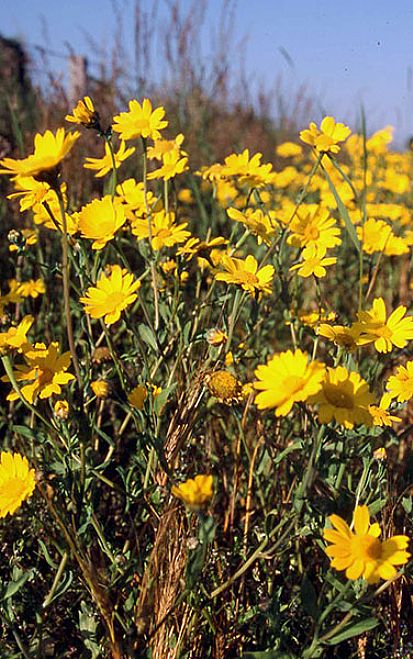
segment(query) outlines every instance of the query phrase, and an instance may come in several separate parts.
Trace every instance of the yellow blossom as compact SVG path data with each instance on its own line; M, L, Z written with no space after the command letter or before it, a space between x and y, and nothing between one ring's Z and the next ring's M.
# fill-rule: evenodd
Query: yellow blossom
M147 397L147 390L144 385L138 384L131 391L128 396L128 401L131 405L139 410L142 410L144 406L144 403Z
M20 159L5 158L0 161L0 165L5 169L0 169L0 173L16 176L17 175L38 177L42 172L46 172L55 168L65 157L70 151L76 141L81 136L78 131L73 132L66 135L64 128L59 128L54 135L49 129L43 134L36 134L34 140L34 153L26 158Z
M99 115L95 109L92 101L89 96L86 96L80 100L72 111L72 115L68 114L65 116L66 121L84 126L87 128L92 128L100 130Z
M192 509L196 511L201 509L212 499L213 493L213 479L212 475L198 475L193 479L189 479L186 481L177 485L172 486L171 493L176 497L180 499Z
M354 324L354 326L360 334L359 341L362 346L373 342L377 351L385 353L391 351L393 347L404 348L407 344L409 340L413 339L413 318L410 316L404 317L406 312L406 307L402 305L393 311L387 319L386 308L383 298L375 298L370 311L361 311L357 314L359 322Z
M93 240L92 249L99 250L103 248L109 241L113 239L116 232L124 225L126 218L122 204L113 200L109 194L100 199L95 199L80 210L78 214L79 229L82 236Z
M19 454L2 451L0 455L0 518L4 517L8 514L13 514L21 506L22 502L31 497L35 488L36 482L34 469L30 468L26 457Z
M113 163L110 148L105 141L105 155L101 158L96 158L88 157L85 159L84 168L96 171L95 177L98 178L104 176L113 170ZM117 152L113 151L113 159L117 170L122 163L134 153L136 149L133 147L126 149L126 143L121 140L119 148Z
M216 280L239 285L244 290L251 294L260 293L271 294L271 284L274 274L274 267L271 265L267 265L259 269L257 261L252 255L248 255L245 260L224 255L221 264L226 272L218 272L215 276Z
M164 107L159 107L153 110L151 100L144 98L142 105L136 100L129 101L129 111L121 113L114 117L113 131L120 133L121 140L129 140L141 137L156 140L160 138L160 131L168 125L168 121L163 120L165 113Z
M86 296L79 299L84 305L86 313L90 314L92 318L103 318L106 325L112 324L118 321L123 310L137 299L136 291L140 288L140 280L134 281L133 275L129 273L118 265L114 265L109 275L102 274L95 287L90 287L86 292Z
M319 129L314 122L310 123L309 129L301 131L300 135L300 139L304 142L314 147L318 153L330 153L337 154L340 149L338 143L345 141L350 134L350 129L342 123L336 123L333 117L327 116L322 121Z

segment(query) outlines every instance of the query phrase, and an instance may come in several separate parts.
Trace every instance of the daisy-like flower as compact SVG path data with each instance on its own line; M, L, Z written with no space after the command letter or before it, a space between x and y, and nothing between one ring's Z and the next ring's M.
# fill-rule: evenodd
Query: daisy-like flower
M122 311L137 299L136 291L140 288L140 280L134 281L132 275L118 265L113 265L109 275L103 274L101 278L97 281L96 287L90 287L87 291L85 297L81 297L80 300L84 306L86 312L93 318L104 318L105 324L109 325L118 321Z
M142 105L136 100L129 101L129 112L123 112L114 117L113 131L120 133L121 140L129 140L141 137L156 140L161 137L160 131L168 125L168 121L164 120L165 110L162 106L153 110L151 101L148 99L144 99Z
M378 406L374 405L369 405L369 411L372 417L374 426L379 426L381 427L386 426L391 427L392 423L397 423L401 421L401 417L394 416L390 413L388 409L392 401L392 396L388 393L384 393L381 398L380 402Z
M104 399L108 397L110 391L110 387L109 383L105 380L99 379L100 380L95 380L90 383L91 388L93 392L98 399Z
M138 218L146 217L146 211L147 207L155 211L156 199L152 192L146 190L146 204L145 201L145 192L143 182L139 182L134 179L127 179L117 186L116 191L118 197L124 205L126 217L133 223Z
M372 218L368 218L362 227L357 227L356 229L358 238L361 242L363 251L368 254L372 254L375 252L379 252L383 251L389 238L392 233L392 230L388 223L382 220L377 220Z
M24 351L29 346L29 342L27 338L27 333L31 327L35 319L30 315L24 317L17 327L12 327L6 332L0 333L0 354L14 349L20 352Z
M377 523L371 524L369 511L366 505L356 507L354 514L354 533L343 519L337 515L331 515L329 519L333 527L332 529L325 529L323 535L324 539L331 544L325 550L331 561L331 566L338 570L345 570L346 577L352 581L362 577L370 584L376 583L381 579L387 580L396 576L397 572L396 566L405 565L408 561L410 554L407 550L409 538L403 535L394 536L382 541L378 540L382 530Z
M333 117L327 116L322 121L319 129L314 122L311 122L309 128L300 132L300 139L307 144L315 148L318 153L330 153L337 154L340 149L338 143L345 141L352 131L342 123L336 123Z
M384 301L381 297L375 299L370 310L358 312L357 316L359 322L353 325L360 333L360 345L366 345L374 342L374 346L378 352L386 353L391 351L393 347L404 348L407 344L409 340L413 339L413 317L409 316L405 317L406 307L402 305L393 311L387 319L387 315Z
M225 162L220 171L220 176L229 177L236 177L240 184L259 188L271 182L272 170L272 164L261 164L262 153L258 153L250 158L248 149L246 149L240 154L232 154L225 158Z
M65 420L68 418L69 414L69 403L65 400L59 400L54 404L53 409L54 413L57 418L61 420Z
M257 241L259 245L263 242L267 245L270 245L276 235L278 224L273 216L272 218L273 212L272 211L265 213L260 209L256 209L248 208L244 213L234 208L228 208L227 213L230 218L235 221L244 224L250 231L253 235L257 236Z
M35 344L33 348L24 351L24 356L25 364L17 365L14 375L17 382L22 382L27 381L30 383L23 385L20 389L21 393L28 402L33 403L37 397L43 399L48 398L54 394L61 394L61 385L64 385L74 379L74 375L66 372L70 365L71 357L69 351L60 355L59 343L53 342L47 347L42 343ZM7 400L18 400L18 395L13 389L7 397ZM8 375L2 377L2 381L8 381Z
M148 393L146 388L144 385L138 384L131 391L128 396L128 403L139 410L143 410L145 401L147 397Z
M334 321L336 317L336 312L327 312L323 307L318 311L312 311L300 310L297 315L298 319L302 324L312 328L316 327L320 325L320 323L326 323L330 321ZM291 309L291 314L294 319L295 314ZM290 322L285 324L291 324Z
M303 262L294 265L290 267L290 271L298 270L298 273L301 277L306 278L313 275L317 278L322 278L326 276L326 267L336 264L338 258L334 257L325 257L326 252L326 248L317 248L316 244L312 244L305 248L302 253Z
M36 482L34 469L30 469L27 458L17 453L11 453L2 451L0 455L0 518L4 517L8 514L13 514L21 506L22 502L32 496Z
M105 141L105 155L101 158L97 158L87 157L83 166L85 169L96 170L95 178L103 177L113 170L113 164L110 149L107 143ZM116 169L118 169L122 163L134 153L136 149L133 147L126 149L126 144L124 141L120 141L120 145L118 151L113 153L114 160Z
M163 160L164 154L174 151L183 156L187 156L188 155L185 151L181 150L181 146L184 140L184 135L181 133L176 136L177 137L173 140L160 139L156 140L153 146L148 146L147 153L148 159L152 159Z
M113 200L109 194L100 199L95 199L80 210L78 214L79 229L82 236L93 240L92 249L99 250L103 248L109 241L113 239L115 234L124 224L126 220L124 209L122 204Z
M405 363L405 365L401 365L396 369L396 374L389 377L386 387L390 394L391 398L396 398L398 402L404 402L410 400L413 396L413 360L412 360Z
M100 126L99 115L95 109L92 101L89 96L85 96L83 99L79 100L77 104L73 110L71 116L70 114L66 115L65 120L69 122L81 125L89 129L92 128L97 130L101 130Z
M336 223L335 219L331 217L329 209L323 207L315 204L308 204L306 207L299 209L288 227L291 234L287 239L287 243L300 248L314 245L320 252L322 248L328 249L341 244L340 230Z
M206 336L207 341L210 345L217 346L221 345L226 342L228 338L227 334L223 331L216 328L212 328L207 331Z
M213 494L213 479L212 475L198 475L193 479L189 479L181 484L172 486L171 491L172 495L180 499L190 508L195 511L202 509L212 498Z
M162 157L162 166L147 175L147 180L158 179L162 179L165 181L170 179L188 170L188 157L183 157L176 151L167 151Z
M194 237L189 238L182 246L178 247L176 254L178 256L183 256L188 262L196 255L208 257L208 251L220 246L227 244L228 240L221 236L219 236L208 241L202 241Z
M226 370L217 370L206 376L205 381L211 394L220 401L228 405L238 402L242 397L242 385L233 374Z
M191 234L186 229L188 222L177 225L175 222L175 213L171 212L167 213L163 210L158 212L153 213L151 217L152 247L156 251L166 247L171 247L177 244L185 242ZM149 237L148 219L137 219L132 225L132 233L140 239Z
M31 279L30 280L20 283L17 289L17 294L22 296L24 298L30 297L36 299L40 295L45 293L46 289L43 280L39 279L35 280Z
M301 157L303 152L302 146L293 142L284 142L276 147L275 151L277 155L283 158Z
M298 348L293 354L291 350L274 355L266 365L259 365L255 372L258 381L254 382L254 387L261 392L256 396L255 401L259 409L275 409L276 416L286 416L291 410L294 402L303 402L320 390L326 367L318 361L309 362L309 356Z
M46 172L55 168L67 155L80 135L78 131L73 132L66 135L64 128L59 128L54 135L49 129L43 134L36 134L34 140L34 153L26 158L20 159L5 158L0 161L0 166L4 167L0 170L0 174L2 173L14 176L19 175L27 177L29 176L38 177L42 172Z
M325 323L321 323L317 330L317 334L326 338L333 342L336 346L345 348L346 350L351 351L355 350L358 345L359 332L353 327L348 327L340 325L332 325Z
M343 365L336 368L328 368L319 391L308 400L309 404L318 404L318 419L320 423L329 423L334 419L340 424L350 429L356 424L372 425L372 418L368 407L374 403L374 397L369 390L367 382L361 378L357 372L349 372Z
M51 187L45 182L38 181L32 176L24 176L18 175L13 180L13 182L16 192L12 193L7 196L8 199L15 199L20 198L19 202L20 208L22 212L31 208L36 204L41 203L45 198Z
M224 268L226 272L218 272L215 276L216 280L239 285L244 290L248 292L252 295L259 293L271 294L271 284L274 274L274 267L271 265L267 265L259 269L257 260L252 255L248 255L245 260L224 255L220 265Z

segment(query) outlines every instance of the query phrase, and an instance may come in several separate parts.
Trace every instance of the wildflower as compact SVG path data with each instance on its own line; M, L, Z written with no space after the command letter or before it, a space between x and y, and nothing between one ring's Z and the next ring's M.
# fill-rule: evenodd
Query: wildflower
M26 158L20 159L5 158L0 161L0 165L5 169L0 169L0 173L8 174L14 176L18 175L38 177L43 172L47 172L54 169L65 157L70 151L76 141L81 136L78 131L65 135L65 130L60 127L54 135L49 129L42 135L36 134L34 140L34 153Z
M108 347L106 346L102 346L95 348L92 354L92 363L99 364L112 361L112 356Z
M139 410L142 410L144 406L144 403L147 397L147 390L145 386L138 384L131 391L128 396L128 401L131 405Z
M362 227L357 227L356 229L358 237L362 244L362 248L365 253L370 254L383 251L392 231L391 227L385 221L368 218Z
M152 105L150 99L144 99L142 105L136 100L129 101L129 112L123 112L114 117L113 131L120 133L121 140L129 140L141 137L155 140L160 138L160 131L168 125L168 121L163 120L165 113L164 107L159 107L152 111Z
M201 241L197 238L191 237L181 246L177 248L176 256L184 256L187 261L191 260L192 257L198 254L200 255L204 254L207 259L208 257L208 250L211 250L218 246L225 245L228 241L224 237L220 236L207 241Z
M317 278L322 278L326 276L326 266L334 265L337 261L337 257L325 257L326 249L322 248L318 249L316 245L312 244L304 249L302 253L303 262L294 265L290 267L290 271L297 270L299 275L304 278L314 275Z
M258 153L250 158L248 149L246 149L240 154L232 154L225 158L225 162L220 172L221 176L235 176L241 185L246 185L258 188L270 183L272 164L261 165L262 154Z
M257 240L259 245L263 242L269 246L275 237L278 224L272 216L272 212L265 213L260 209L255 209L249 208L243 213L234 208L228 208L227 211L228 216L233 220L244 224L250 231L253 235L257 236Z
M290 350L275 355L264 365L259 365L255 372L258 381L254 382L254 388L261 391L256 397L255 401L259 409L275 409L276 416L286 416L291 410L294 403L306 401L311 395L315 394L320 390L325 371L325 366L317 361L310 362L307 354L298 349L294 353Z
M68 418L69 414L69 405L67 401L65 400L59 400L55 402L53 409L54 409L54 413L57 418L61 420L65 420Z
M234 357L232 351L230 351L226 353L224 361L226 367L227 366L231 366L234 362Z
M390 394L391 398L396 398L398 402L404 402L410 400L413 396L413 360L412 360L405 363L405 365L400 365L397 369L396 374L389 377L386 387Z
M218 272L215 276L216 280L239 285L244 290L253 295L257 293L271 294L271 284L274 274L274 267L271 265L267 265L258 270L258 262L252 255L248 255L245 260L224 255L222 259L221 265L227 272Z
M196 511L201 509L212 499L213 493L213 479L212 475L197 475L194 479L190 479L171 488L172 495L180 499L193 510Z
M186 152L181 150L181 146L184 140L184 135L181 133L176 136L175 140L157 139L153 146L148 146L147 153L148 159L152 159L163 160L165 154L175 152L179 155L180 154L183 156L187 156Z
M239 402L241 394L242 385L233 374L226 370L218 370L213 372L206 377L206 384L211 394L220 401L228 405Z
M27 281L20 283L17 289L17 294L22 296L24 298L30 297L36 299L40 294L44 294L46 290L45 285L42 279L35 280L31 279Z
M29 345L27 334L35 319L30 315L24 317L17 327L12 327L6 332L0 333L0 354L6 352L7 349L11 350L15 349L19 352L24 351Z
M413 318L410 316L404 318L406 307L402 305L393 311L386 320L386 307L382 297L375 299L370 310L358 312L357 317L360 322L353 324L360 333L359 341L361 345L366 345L374 342L374 346L378 352L386 353L391 351L393 347L404 348L409 340L413 339Z
M401 421L401 418L391 415L388 409L391 403L391 395L388 393L384 393L381 398L380 402L378 406L374 405L369 405L369 411L372 417L374 426L379 426L381 427L386 426L390 427L394 421L396 423Z
M42 399L48 398L54 394L61 394L61 385L65 385L74 379L74 375L66 372L70 365L71 358L70 352L66 352L61 355L58 342L53 342L47 347L42 343L36 343L33 348L25 351L23 356L26 364L17 365L14 375L16 382L29 381L29 384L23 385L20 389L21 393L28 402L33 403L38 396ZM7 397L7 400L18 400L18 395L13 389ZM3 376L2 381L8 381L8 376Z
M110 386L108 382L104 380L99 379L91 382L90 385L93 392L98 399L104 399L108 397L110 390Z
M275 150L277 155L284 158L297 157L301 157L303 150L301 145L291 142L286 142L277 146Z
M42 202L50 189L49 183L37 181L33 176L24 176L18 175L13 180L13 182L16 192L12 193L7 196L8 199L20 198L19 203L20 209L22 212L31 208L36 204Z
M118 321L123 310L137 299L136 291L140 288L140 280L133 282L133 275L129 273L118 265L114 265L109 276L104 275L99 279L95 287L90 287L87 291L85 297L81 297L80 300L84 305L86 313L90 314L92 318L104 318L105 324L109 325Z
M289 229L291 233L287 240L288 244L301 248L313 245L319 252L323 248L327 249L341 244L340 231L336 224L336 222L330 215L330 211L322 206L314 204L308 204L305 208L299 209L289 225Z
M117 186L116 191L118 197L124 205L126 217L133 223L138 218L144 217L146 221L147 209L155 210L156 203L156 199L152 192L146 190L146 200L145 197L145 193L144 184L133 179L128 179Z
M217 346L221 345L227 341L228 337L226 333L216 328L212 328L206 332L206 337L207 341L210 345Z
M348 127L341 123L336 123L333 117L327 116L322 121L319 130L314 122L311 122L309 128L300 132L300 139L307 144L315 148L318 153L328 153L337 154L340 149L337 143L345 141L352 131Z
M318 404L318 419L320 423L328 423L334 419L340 424L350 429L356 424L372 425L372 419L368 406L374 403L374 398L370 391L367 383L355 372L350 372L344 367L340 366L336 368L328 368L320 390L307 401L311 404Z
M380 447L374 451L373 456L376 460L381 461L383 461L387 459L387 452L385 448L384 447Z
M109 194L100 199L96 199L89 203L80 210L78 214L79 229L82 236L93 240L92 249L99 250L103 248L107 243L114 238L116 231L122 227L126 220L123 206L118 202L114 202Z
M151 217L152 247L155 250L159 250L165 247L171 247L176 244L185 242L190 235L190 232L186 230L187 222L177 225L175 222L175 213L171 212L167 213L163 210L158 212L153 213ZM147 219L137 220L132 224L132 233L140 239L149 238L149 229Z
M105 141L105 155L101 158L97 158L87 157L83 166L85 169L96 170L95 178L103 177L111 171L113 170L113 166L112 157L109 145ZM118 169L122 163L134 153L136 149L133 147L126 149L126 143L121 140L118 151L113 153L113 158L116 170Z
M320 308L318 312L312 311L300 310L298 313L298 319L302 324L307 326L311 328L315 327L322 322L327 322L335 320L336 316L335 312L327 312L324 308ZM291 312L293 316L295 315Z
M31 497L35 487L35 473L34 469L30 469L27 458L17 453L11 453L2 451L0 455L0 518L4 517L8 514L12 514L21 506L22 502Z
M409 541L409 537L402 535L394 536L382 541L378 540L382 531L377 523L371 524L369 511L366 505L356 507L354 514L354 533L343 519L337 515L331 515L329 519L334 529L324 529L323 538L331 544L326 548L326 553L330 557L332 566L338 570L345 570L347 579L354 580L363 577L370 584L378 582L380 578L387 580L395 577L397 573L395 566L406 564L411 554L406 551Z
M89 96L85 96L81 101L80 99L72 111L72 115L69 114L65 116L65 120L69 122L81 125L89 129L93 128L97 130L101 130L100 126L99 115L95 109L92 101Z
M333 326L326 323L321 323L317 330L317 334L333 341L336 346L344 348L349 351L355 350L358 345L359 332L353 327L348 327L340 325L335 325Z
M186 157L181 158L180 154L176 151L170 151L163 154L161 167L146 175L148 180L157 179L162 179L166 181L183 172L188 170L188 158Z

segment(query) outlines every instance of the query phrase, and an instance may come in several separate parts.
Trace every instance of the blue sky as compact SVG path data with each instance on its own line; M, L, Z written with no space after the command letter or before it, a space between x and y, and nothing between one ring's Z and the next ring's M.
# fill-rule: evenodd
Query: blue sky
M259 81L267 89L273 88L281 75L284 90L294 93L304 84L308 92L316 101L316 121L324 112L355 126L361 105L365 107L370 131L387 124L395 125L398 144L413 133L413 91L411 82L413 62L413 0L347 0L343 2L330 0L237 0L234 17L234 59L242 53L249 81ZM40 44L59 53L68 53L65 42L69 42L75 51L93 58L86 34L91 34L98 44L112 44L114 19L113 0L73 0L59 3L54 0L1 0L8 11L2 11L1 33L8 37L21 37L31 44ZM210 32L217 29L224 4L223 0L206 0L208 6L204 32L205 46L203 57L207 57L211 45ZM116 0L124 21L124 49L132 55L133 41L133 20L135 0ZM66 60L51 56L50 61L56 71L64 68ZM154 0L139 0L148 11L156 4ZM165 0L159 0L159 18L167 11ZM180 0L184 9L192 6L192 0ZM292 60L293 66L282 53L284 49Z

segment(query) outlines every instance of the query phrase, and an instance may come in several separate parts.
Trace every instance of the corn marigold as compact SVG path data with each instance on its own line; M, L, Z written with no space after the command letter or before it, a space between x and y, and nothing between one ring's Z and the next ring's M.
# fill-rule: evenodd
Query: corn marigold
M78 225L82 237L93 240L92 249L99 250L103 248L108 242L114 238L115 234L125 223L126 219L123 205L117 201L113 201L111 195L107 195L100 199L96 199L83 207L78 214Z
M185 242L190 236L190 232L186 230L187 222L179 224L175 224L175 213L162 211L152 213L151 220L152 248L157 251L165 247L171 247L177 244ZM147 218L143 219L138 219L132 223L132 233L140 239L149 238L149 228Z
M308 204L306 207L300 208L290 223L288 228L291 233L287 239L287 243L293 246L302 248L311 245L315 245L320 252L322 248L328 249L336 246L341 245L340 230L336 223L335 219L330 216L330 210L315 204Z
M87 157L83 166L85 169L96 170L95 178L103 177L113 170L113 163L110 148L105 141L105 155L101 158L97 158ZM118 170L122 163L134 153L136 149L133 147L126 149L126 143L121 140L119 148L117 152L113 151L113 158L116 170L117 168Z
M143 410L145 401L148 394L147 389L143 384L138 384L132 389L128 395L128 401L131 406L136 408L139 410Z
M311 244L303 250L302 255L303 261L290 267L290 271L297 270L299 276L306 278L312 275L317 278L321 278L325 277L327 273L326 268L331 265L335 265L337 261L337 257L325 257L326 249L321 247L319 249L315 244Z
M315 148L318 153L330 153L337 154L340 149L338 143L345 141L352 131L342 123L336 123L333 117L327 115L322 121L319 129L314 122L311 122L309 128L300 132L300 139L307 144Z
M217 370L207 375L205 381L210 392L210 393L220 401L228 405L239 402L242 397L241 393L242 389L242 385L233 374L226 370Z
M334 419L340 424L350 429L356 424L372 425L372 418L368 407L374 403L374 397L369 390L367 382L361 378L357 372L349 372L343 365L336 368L329 367L326 372L319 391L308 400L309 404L318 404L318 419L320 423L329 423Z
M34 153L26 158L20 159L5 158L0 161L0 165L4 169L0 169L0 173L16 176L16 175L37 177L42 173L54 169L67 155L80 135L78 131L72 133L66 134L64 128L59 128L54 135L49 129L43 134L36 134L34 140Z
M257 379L253 386L261 392L255 398L256 405L260 409L274 408L276 416L286 416L291 410L294 402L303 402L320 390L326 367L318 361L309 362L309 356L298 348L294 353L290 350L274 355L266 365L259 365L255 372Z
M0 354L13 349L21 352L28 348L30 344L27 338L27 334L34 321L33 316L29 315L24 317L16 327L10 327L7 332L0 333Z
M407 344L409 340L413 339L413 317L409 316L405 317L406 307L402 305L393 311L387 319L386 306L382 297L375 299L370 310L358 312L357 316L359 322L354 323L354 327L360 334L359 340L361 345L366 345L372 343L378 352L386 353L391 351L393 347L404 348Z
M92 128L100 131L99 113L95 110L93 102L89 96L85 96L83 99L79 100L72 112L72 114L67 114L64 119L69 122L81 125L89 129Z
M151 172L147 176L147 180L160 179L166 181L188 170L188 157L183 157L176 151L167 151L162 157L162 165L157 169Z
M160 131L168 125L168 121L164 120L165 110L162 106L153 110L151 100L144 98L142 105L136 100L129 101L129 111L121 113L113 118L113 131L120 133L121 140L131 140L141 137L156 140L161 137Z
M213 479L212 475L201 475L201 474L178 485L172 486L171 491L172 495L180 499L190 508L195 511L202 509L213 498Z
M36 482L34 469L30 468L26 457L19 454L2 451L0 455L0 519L9 514L13 515L23 502L32 496Z
M366 505L356 507L354 514L354 533L343 518L337 515L331 515L329 519L333 527L325 529L323 535L324 539L330 543L325 550L331 561L331 566L339 571L344 570L347 578L353 580L363 577L370 584L376 583L381 579L387 580L396 576L397 572L396 566L407 564L410 554L407 550L409 540L408 536L400 535L391 537L383 541L378 540L382 530L377 523L371 524L369 511Z
M271 265L267 265L259 269L257 260L252 255L248 255L245 260L224 255L222 258L221 265L227 272L218 272L215 276L216 280L239 285L244 290L248 292L252 295L262 293L271 294L271 284L274 274L274 267Z
M105 324L109 325L118 321L122 311L137 299L136 291L140 288L140 280L133 281L133 275L129 273L118 265L114 265L109 275L103 274L96 284L96 287L90 287L87 291L85 296L79 299L84 306L86 312L93 318L104 318Z
M382 395L379 405L369 405L369 411L373 420L373 425L382 427L384 426L391 427L392 423L397 423L401 421L401 418L396 416L392 415L388 408L390 407L392 400L391 395L387 392Z
M395 398L401 403L410 400L413 396L413 360L397 367L396 374L389 377L386 387L390 394L391 398Z

